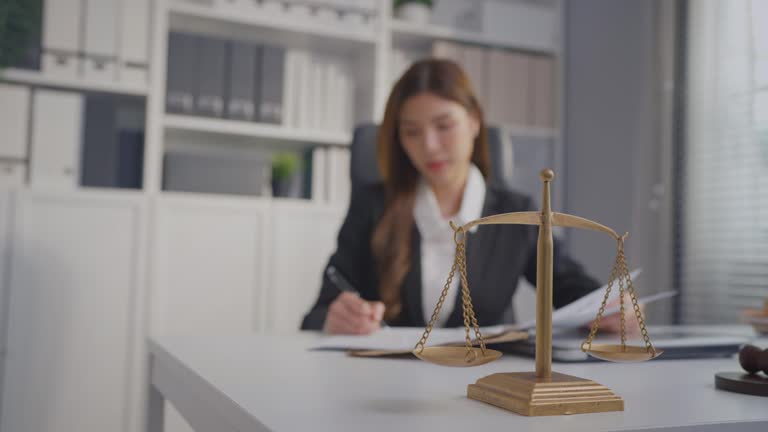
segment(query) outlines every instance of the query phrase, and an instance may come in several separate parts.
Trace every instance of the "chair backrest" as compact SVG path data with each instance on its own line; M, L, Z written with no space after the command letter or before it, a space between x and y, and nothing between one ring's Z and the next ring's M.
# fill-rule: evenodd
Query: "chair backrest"
M350 170L351 182L353 190L359 187L380 182L381 176L378 168L377 159L376 143L378 131L378 124L361 124L355 128L350 149ZM506 179L510 179L511 164L505 164L504 151L505 141L499 127L488 127L488 138L491 163L491 183L506 184Z

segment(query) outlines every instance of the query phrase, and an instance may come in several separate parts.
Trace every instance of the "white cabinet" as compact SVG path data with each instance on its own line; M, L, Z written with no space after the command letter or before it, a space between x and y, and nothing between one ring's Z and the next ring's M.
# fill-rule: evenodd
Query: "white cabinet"
M144 220L144 206L141 196L128 194L58 193L18 192L14 201L13 232L10 272L7 343L2 400L1 430L11 432L81 432L137 430L138 395L143 391L137 371L137 360L144 346L140 323L142 272L142 235Z
M264 236L267 207L265 203L235 199L199 199L174 196L158 196L155 202L152 293L152 334L217 334L254 332L261 329L262 312L261 293L266 278L263 263Z
M322 272L331 254L335 250L337 234L346 210L338 207L313 205L309 203L287 202L283 203L278 201L273 204L269 262L271 289L267 290L267 327L268 331L289 332L297 330L304 315L316 300L320 287Z
M28 121L30 102L30 87L14 85L0 83L0 130L2 133L0 136L0 158L26 159L27 153L27 134L29 125Z

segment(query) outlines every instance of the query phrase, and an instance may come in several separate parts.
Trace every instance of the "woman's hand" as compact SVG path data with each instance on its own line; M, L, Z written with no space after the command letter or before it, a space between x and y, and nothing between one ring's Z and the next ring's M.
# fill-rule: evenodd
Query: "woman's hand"
M342 334L365 335L380 329L384 311L384 304L380 302L370 302L363 299L355 293L349 292L342 292L330 305L326 318L324 326L324 332L331 334Z
M625 330L628 335L636 335L640 334L640 330L639 326L630 295L626 292L624 296L625 318ZM611 315L603 316L600 322L599 329L611 332L620 333L621 329L621 316L620 311ZM606 309L610 309L619 306L620 301L618 298L606 304ZM644 316L644 305L640 304L639 306L641 314ZM594 321L589 324L590 329Z

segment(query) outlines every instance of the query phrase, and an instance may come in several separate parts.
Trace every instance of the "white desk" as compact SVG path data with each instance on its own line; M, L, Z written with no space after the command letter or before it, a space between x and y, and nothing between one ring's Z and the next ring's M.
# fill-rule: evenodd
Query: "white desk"
M496 372L534 370L534 361L505 355L497 362L474 368L443 368L415 360L350 358L339 352L319 352L306 349L318 335L305 333L279 337L269 335L230 337L166 338L150 341L151 381L148 431L162 431L163 399L168 399L197 431L225 432L234 431L399 431L422 430L467 432L479 427L487 431L578 431L629 430L720 431L768 431L768 398L724 392L714 389L714 373L739 369L736 360L655 361L629 365L605 363L571 364L553 364L554 371L591 379L608 386L625 400L625 412L549 417L525 417L466 398L466 386L481 377Z

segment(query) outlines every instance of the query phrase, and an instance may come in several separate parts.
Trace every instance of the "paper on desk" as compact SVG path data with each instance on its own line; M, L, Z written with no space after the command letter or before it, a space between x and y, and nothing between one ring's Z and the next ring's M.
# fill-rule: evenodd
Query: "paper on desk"
M604 285L598 289L557 310L553 311L552 318L552 326L555 328L573 328L581 326L588 323L594 319L602 303L607 285ZM647 304L676 295L677 291L665 291L656 294L644 297L637 297L638 304ZM514 329L519 330L526 330L535 328L536 324L535 319L514 325ZM618 285L614 283L608 302L618 299L619 292ZM604 316L610 315L619 312L621 306L617 306L605 309ZM630 278L634 281L641 272L641 268L630 272ZM626 313L633 313L631 305L625 304Z
M404 353L412 351L424 332L424 327L386 327L372 334L363 336L351 335L325 336L315 345L310 349L365 350L374 350L383 354ZM427 346L441 345L465 344L465 330L462 326L458 328L435 328L431 331L428 341ZM483 337L491 342L499 338L514 340L524 338L525 334L517 332L510 332L510 326L499 325L479 328ZM470 335L474 340L474 331Z

